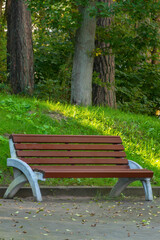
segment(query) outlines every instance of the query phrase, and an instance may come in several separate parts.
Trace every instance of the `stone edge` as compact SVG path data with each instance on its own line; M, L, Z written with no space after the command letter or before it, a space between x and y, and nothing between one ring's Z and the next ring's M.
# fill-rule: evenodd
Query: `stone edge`
M41 186L41 190L42 196L52 196L56 197L60 196L87 197L101 197L109 194L110 191L112 187L94 187L74 186L57 186L55 187ZM142 187L128 187L123 191L124 196L136 196L134 197L140 196L144 196L144 191ZM28 197L32 196L32 192L30 187L24 187L20 189L20 190L16 195L16 197ZM152 187L153 193L153 194L155 197L159 197L160 195L160 187ZM8 187L0 187L0 198L2 198L7 188Z

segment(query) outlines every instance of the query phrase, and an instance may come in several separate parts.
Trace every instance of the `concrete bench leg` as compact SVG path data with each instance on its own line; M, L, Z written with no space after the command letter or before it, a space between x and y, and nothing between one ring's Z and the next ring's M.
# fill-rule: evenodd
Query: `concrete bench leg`
M118 181L114 186L111 191L110 194L111 197L115 197L119 196L128 185L134 181L136 180L134 178L134 180L131 178L121 178L119 179L118 180Z
M142 182L145 194L145 200L150 201L154 200L153 199L152 188L151 189L150 179L148 178L141 179L125 178L120 178L113 188L112 189L110 193L111 198L112 197L116 197L119 196L121 192L123 192L124 189L131 183L135 181L140 180Z
M142 182L144 188L145 194L145 199L148 201L152 201L153 199L152 187L151 186L150 179L148 178L146 178L140 181Z
M151 187L150 178L120 178L113 188L110 193L110 196L113 197L119 196L122 191L131 183L134 181L140 180L142 182L145 194L145 198L148 202L149 201L153 200L152 188ZM142 167L137 163L131 160L128 160L130 168L131 169L142 169Z
M28 182L28 181L24 174L20 174L22 175L17 176L11 183L7 189L4 195L4 198L13 198L15 195L24 184Z
M7 160L7 166L9 166L13 167L14 171L14 179L7 189L4 195L4 198L13 198L14 196L21 187L27 182L29 182L32 189L33 195L36 199L38 201L42 201L42 198L38 182L38 180L44 180L42 175L44 174L37 172L37 173L32 170L29 165L22 161L18 159L14 159L10 158L8 159Z

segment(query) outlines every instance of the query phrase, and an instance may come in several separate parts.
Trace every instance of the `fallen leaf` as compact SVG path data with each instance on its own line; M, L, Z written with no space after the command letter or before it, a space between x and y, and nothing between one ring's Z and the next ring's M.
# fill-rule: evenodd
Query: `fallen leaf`
M83 224L88 220L83 219L82 220L82 224Z
M27 214L31 214L31 211L26 211Z
M96 227L96 224L91 224L91 227Z
M35 212L38 213L42 211L44 211L44 209L42 208L40 208Z
M80 217L84 216L80 214L75 214L76 216Z
M96 214L94 213L90 213L90 216L94 216Z

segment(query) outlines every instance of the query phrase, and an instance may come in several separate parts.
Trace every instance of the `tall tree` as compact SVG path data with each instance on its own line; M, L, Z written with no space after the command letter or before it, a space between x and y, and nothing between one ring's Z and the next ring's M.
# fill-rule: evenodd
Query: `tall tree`
M93 84L93 104L98 105L108 105L109 107L116 108L116 103L115 82L115 59L113 53L112 55L112 50L109 43L107 45L102 39L101 41L101 37L97 35L95 43L96 47L96 48L101 49L101 54L97 54L99 55L94 59L94 66L93 71L94 71L99 74L100 81L101 79L100 84ZM109 28L111 24L112 18L113 17L99 17L97 20L97 27L102 28ZM107 3L109 7L113 2L113 0L98 0L98 2L102 2Z
M3 0L0 0L0 18L2 14L2 12Z
M151 56L152 60L151 59L152 64L158 64L160 61L160 49L158 48L156 42L155 45L154 44L153 48L151 52ZM158 32L160 36L160 13L158 13L157 16L154 16L153 22L155 22L155 24L159 25L159 31Z
M25 0L7 0L7 25L8 29L7 40L7 45L8 57L7 61L9 73L9 80L11 84L12 89L14 94L21 93L25 93L32 94L34 85L33 59L32 36L31 20L31 16L30 12L27 8L27 5L25 4Z
M3 4L4 6L4 0L0 0L0 83L4 83L6 79L6 35L5 28L6 24L4 11Z
M92 83L93 61L93 52L95 44L94 43L95 36L96 22L95 18L90 16L89 13L88 6L90 6L94 4L94 0L89 0L87 6L82 6L79 8L82 15L82 20L81 25L79 28L76 33L75 48L74 56L73 61L72 77L71 84L71 102L72 104L83 105L91 105L92 103Z

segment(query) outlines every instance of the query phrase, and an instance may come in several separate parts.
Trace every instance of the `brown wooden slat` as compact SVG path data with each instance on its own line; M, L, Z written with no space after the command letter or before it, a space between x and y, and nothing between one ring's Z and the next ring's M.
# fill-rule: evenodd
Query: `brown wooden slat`
M103 171L104 167L105 168L108 170L119 170L117 169L125 170L130 169L128 165L121 165L119 166L115 165L101 166L97 165L99 166L91 165L93 166L85 165L87 166L81 165L76 166L70 165L57 165L53 166L47 165L43 165L38 167L38 165L31 165L31 168L34 169L41 169L43 171L48 171L49 169L53 169L51 170L55 172L60 171L61 171L61 168L63 172L65 171L69 172L68 171L74 172L75 171L79 172L88 171L94 171L98 169L98 171Z
M119 169L119 166L94 166L96 165L88 166L89 165L85 166L84 165L82 166L74 166L70 165L72 166L62 165L59 166L55 165L57 166L43 165L39 166L37 165L33 165L35 166L31 166L33 170L35 168L40 169L44 171L49 171L51 170L55 172L59 171L58 172L62 171L65 172L65 171L68 172L83 172L83 171L87 172L91 172L96 170L100 172L106 171L110 170ZM147 170L145 171L153 172L145 169L131 169L129 170L133 170L137 172L138 172L142 170ZM125 170L126 168L126 166L124 166ZM127 168L128 170L128 165ZM123 166L121 167L123 168Z
M123 145L119 144L102 144L104 145L98 144L28 144L30 143L26 144L17 143L16 145L15 143L15 149L18 150L113 150L117 151L122 150L120 151L124 150L124 149Z
M55 158L57 159L51 158L25 158L21 157L20 159L24 161L29 164L120 164L127 165L129 160L120 158L109 159L105 159L99 158L101 159L87 158L83 158L79 159L75 158Z
M20 157L126 157L126 156L125 152L105 152L99 151L101 152L95 151L90 152L88 151L24 151L18 150L17 152L17 156Z
M71 178L108 178L112 177L117 178L125 178L123 177L132 178L150 178L153 176L153 172L145 169L132 169L126 170L118 168L118 169L105 166L99 167L101 166L53 166L55 167L49 166L32 166L32 169L36 169L40 170L44 172L44 177L47 178L53 178L51 177L58 178L66 178L64 177Z
M115 136L97 135L57 135L41 134L12 134L11 133L10 138L15 137L55 137L53 136L58 137L65 137L63 136L70 138L76 137L81 138L93 137L98 138L120 138L120 136L117 136L113 135Z
M89 136L70 135L71 136L67 135L12 135L13 141L16 143L30 143L50 143L54 142L65 143L118 143L122 143L122 142L119 136L99 136L95 135Z

